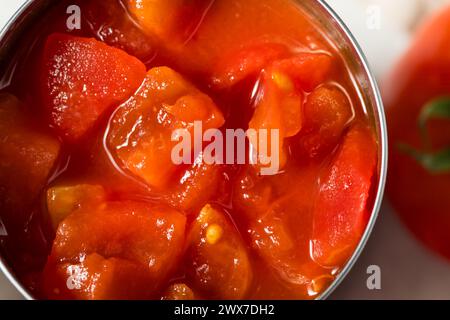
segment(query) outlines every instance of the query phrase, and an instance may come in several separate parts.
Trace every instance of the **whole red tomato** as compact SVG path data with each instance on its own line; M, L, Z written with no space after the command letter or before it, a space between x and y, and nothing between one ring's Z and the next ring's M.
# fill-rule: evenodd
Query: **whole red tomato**
M435 251L450 259L450 87L450 7L432 17L418 32L412 46L390 75L384 85L384 99L386 107L390 140L390 169L387 191L390 201L402 219L418 238Z

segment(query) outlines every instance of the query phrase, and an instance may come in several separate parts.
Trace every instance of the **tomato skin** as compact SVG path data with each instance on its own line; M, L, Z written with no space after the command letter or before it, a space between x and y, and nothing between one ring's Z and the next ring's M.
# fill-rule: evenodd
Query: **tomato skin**
M75 141L85 134L96 122L103 113L124 101L138 88L145 76L145 67L142 62L119 49L114 48L94 39L84 38L55 33L49 36L46 42L43 55L42 67L40 80L43 103L46 108L50 118L60 134L69 141Z
M382 89L385 104L390 142L389 155L389 169L387 183L387 196L395 210L407 226L423 243L436 252L450 259L450 203L448 195L450 188L450 174L431 174L410 157L400 152L397 147L399 143L408 144L422 150L422 141L417 125L418 117L424 105L428 102L442 96L449 96L450 88L450 7L447 7L429 20L419 31L411 47L401 59L393 71L385 80ZM428 128L430 133L433 149L438 150L450 146L450 129L448 121L432 121Z
M184 245L186 218L181 213L169 208L155 206L141 202L124 201L126 202L109 202L94 206L81 208L70 215L59 225L51 254L47 264L44 280L44 286L50 292L65 292L69 268L87 269L83 271L86 279L82 281L80 292L83 298L109 297L121 294L119 289L113 288L121 288L124 294L129 294L131 298L139 297L139 293L147 293L141 298L147 298L151 295L156 295L172 271L181 256ZM140 285L138 293L131 289L143 279L145 280L145 291ZM52 274L56 267L57 272ZM89 260L94 255L95 259Z
M377 145L371 130L363 125L356 124L348 132L329 166L324 168L320 179L319 195L315 205L313 221L312 244L312 253L314 260L323 266L336 267L345 263L359 242L366 227L371 209L368 202L377 163Z

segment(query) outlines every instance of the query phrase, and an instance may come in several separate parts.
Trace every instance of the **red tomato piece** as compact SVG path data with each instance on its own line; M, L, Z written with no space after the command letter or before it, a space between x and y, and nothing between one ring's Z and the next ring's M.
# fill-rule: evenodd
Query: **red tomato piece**
M276 275L285 283L296 288L293 290L306 292L313 279L326 271L313 262L309 255L313 205L317 190L316 184L318 168L312 167L298 169L291 167L287 167L284 173L276 176L264 177L255 177L251 171L247 173L245 178L240 181L246 181L237 191L234 199L236 204L240 209L249 233L252 247ZM257 206L252 205L262 198L262 204ZM287 192L286 186L291 186Z
M52 187L47 190L47 209L51 219L54 228L56 229L60 222L62 221L70 214L80 207L102 202L106 200L106 192L102 186L85 184L78 184L80 185L66 186L56 186Z
M193 300L195 299L195 295L191 288L190 288L185 284L179 283L181 284L174 284L169 287L166 291L162 298L162 300Z
M259 216L263 215L273 200L274 188L268 180L261 177L255 169L244 167L239 173L236 179L235 191L233 195L233 205L239 210L245 213L245 215L255 221Z
M82 5L81 9L84 14L81 16L85 17L88 24L95 36L100 40L111 46L121 49L145 62L149 61L155 54L154 45L155 41L143 32L130 17L124 6L120 0L104 0L100 1L87 1L86 6Z
M322 274L326 271L309 258L309 231L310 211L304 211L304 208L296 209L290 206L297 201L292 196L285 199L280 199L275 202L272 208L268 210L266 214L250 225L249 231L253 247L263 259L275 272L280 279L291 286L298 286L298 290L305 289L311 285L314 278ZM305 226L299 231L302 222Z
M212 78L214 85L220 88L229 88L250 76L257 75L266 67L276 60L286 57L289 53L288 49L284 45L273 43L261 43L242 49L236 53L226 55L218 64L218 68L214 73Z
M271 70L263 72L263 79L260 84L260 95L257 99L255 113L249 124L249 128L260 129L279 129L281 138L291 137L297 134L302 129L302 110L303 98L301 93L296 91L290 78L284 74Z
M0 94L0 206L3 221L6 225L22 227L29 218L31 207L45 185L58 157L60 149L60 144L58 140L46 134L34 130L24 119L24 111L20 103L15 97L8 94Z
M49 113L51 119L60 134L70 141L76 140L85 134L96 122L104 112L119 104L131 96L143 81L145 74L145 66L137 59L116 48L111 47L94 39L83 38L62 34L52 34L48 38L44 49L41 78L41 86L43 102Z
M286 151L284 147L284 139L296 135L301 129L303 125L303 94L296 90L290 77L285 74L274 70L270 69L262 72L262 79L258 85L259 94L257 94L255 110L254 114L249 124L249 128L256 130L258 137L249 137L250 142L253 147L258 147L258 156L265 155L261 150L261 145L267 145L267 156L274 158L272 151L277 152L281 169L284 165L287 158ZM278 130L278 140L272 141L272 134L273 130ZM267 130L266 139L260 139L262 134L261 129Z
M169 202L175 207L187 213L197 212L213 198L219 191L223 179L224 170L222 166L218 165L210 165L203 162L198 162L183 173L179 180L171 187L171 191L169 197Z
M173 32L173 28L176 22L176 18L177 12L185 0L168 0L164 1L138 0L127 0L127 7L130 12L136 19L141 26L148 32L160 36L164 36Z
M348 259L359 242L366 227L371 209L368 202L373 180L376 174L377 158L377 144L370 129L362 125L357 124L350 129L330 165L325 168L321 176L319 193L314 212L312 243L312 253L315 261L324 266L341 266Z
M152 285L152 280L144 266L138 264L124 259L112 258L106 259L99 255L94 253L85 257L81 262L75 264L69 263L48 263L44 271L44 289L49 299L56 299L65 300L69 299L88 300L107 300L130 299L141 300L151 298L155 296Z
M273 66L275 70L285 73L289 76L304 90L310 92L316 87L324 82L332 67L332 59L330 55L321 53L302 53L294 56L294 57L282 60L275 61Z
M112 269L108 272L125 270L123 275L129 277L128 281L135 282L145 276L146 280L146 292L156 293L172 271L181 255L184 244L186 218L181 213L169 208L157 207L143 202L111 202L87 208L83 207L71 214L59 225L53 247L51 257L48 262L49 268L55 263L62 268L64 275L69 265L83 265L85 257L93 254L97 254L105 259L118 258L118 264L112 267L108 264L115 261L103 261L99 264L94 264L92 273L86 273L87 281L85 291L89 291L89 283L95 281L96 274L98 269ZM52 280L51 273L47 281L65 284L68 278ZM135 278L132 270L145 270L144 275L138 273ZM58 290L63 293L63 287L50 288L51 292ZM121 266L121 260L125 260L132 264ZM119 282L113 284L119 286ZM124 283L125 288L129 284Z
M127 5L128 9L145 31L150 34L166 39L176 39L181 43L189 39L196 30L201 22L205 14L215 0L166 0L162 1L146 0L127 0Z
M80 254L98 253L106 257L120 257L146 265L156 273L166 269L170 262L179 252L183 242L184 235L185 217L178 212L172 209L152 206L146 203L136 202L110 202L89 208L82 208L67 217L59 226L53 248L53 254L61 259L76 259Z
M193 138L194 121L201 121L203 130L214 128L220 128L225 122L221 112L210 98L202 93L180 75L171 69L166 67L150 69L143 84L137 93L129 101L122 105L112 120L110 133L108 139L110 148L114 150L121 165L135 175L141 178L152 187L165 188L168 184L179 166L175 165L172 159L172 151L177 142L171 141L172 134L178 129L187 129ZM191 158L193 163L193 154Z
M348 98L344 95L339 88L331 87L319 87L312 92L309 96L304 109L305 126L300 138L300 143L303 149L309 157L323 156L332 151L337 145L345 128L353 118L353 111Z
M195 283L196 288L205 293L206 296L213 299L240 299L244 298L251 284L252 278L252 272L251 263L244 243L234 225L229 220L222 211L208 204L202 210L192 226L188 236L188 249L187 253L189 261L187 265L189 278Z

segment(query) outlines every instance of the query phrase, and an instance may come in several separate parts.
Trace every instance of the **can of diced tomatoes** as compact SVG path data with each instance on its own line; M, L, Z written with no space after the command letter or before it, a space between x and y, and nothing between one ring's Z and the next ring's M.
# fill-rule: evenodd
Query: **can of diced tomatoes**
M315 296L316 299L326 299L339 285L349 272L359 257L367 242L374 226L382 203L387 171L387 131L382 101L375 78L371 71L364 55L357 42L349 30L333 10L322 0L284 0L295 2L295 6L307 16L323 37L327 39L330 45L341 58L349 75L348 78L355 90L355 94L351 99L357 99L363 113L369 120L375 134L378 147L378 159L374 182L371 188L370 204L367 221L358 244L354 248L350 257L333 274L332 283ZM16 53L27 54L26 51L18 50L18 43L24 33L31 28L43 17L47 11L52 9L57 1L47 0L28 0L14 15L0 33L0 90L9 86L8 82L20 66L16 60L12 58ZM0 268L9 280L26 299L32 300L38 298L29 290L30 284L25 285L15 269L10 262L10 255L3 245L2 237L8 237L7 229L2 231L2 221L0 216ZM68 28L72 27L76 28L76 21L68 21ZM282 19L279 15L274 14L272 19ZM70 15L71 11L62 13ZM2 191L0 186L0 197Z

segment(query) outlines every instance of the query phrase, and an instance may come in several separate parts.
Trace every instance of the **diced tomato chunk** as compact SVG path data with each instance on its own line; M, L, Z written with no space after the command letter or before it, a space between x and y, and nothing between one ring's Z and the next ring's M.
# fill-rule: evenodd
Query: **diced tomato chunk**
M60 144L58 140L46 134L34 130L24 119L24 111L20 103L14 96L7 94L0 94L0 206L3 222L9 226L22 227L29 218L31 207L39 195L56 163L60 149Z
M259 92L256 101L255 111L248 128L256 130L257 137L250 136L249 139L252 147L258 149L258 157L264 156L261 146L267 146L267 156L272 158L277 155L272 154L272 151L277 153L279 158L280 168L284 166L287 157L284 145L284 139L295 135L301 130L303 123L303 97L302 93L296 90L292 81L287 75L271 69L262 72L262 79L259 84ZM278 130L278 140L273 137L274 130ZM263 135L262 129L267 130L266 135Z
M285 196L275 200L272 205L268 207L265 213L249 223L249 232L253 247L269 266L274 269L281 278L289 283L299 285L307 284L311 279L312 273L310 273L308 265L313 265L308 258L309 246L309 236L308 227L310 219L310 210L307 204L303 203L298 199L306 195L295 193Z
M47 208L54 228L56 229L61 221L62 221L71 213L82 206L98 203L102 202L106 200L106 193L103 187L97 185L79 184L81 185L65 186L57 186L47 189Z
M111 47L94 39L84 38L61 34L52 34L48 38L44 49L41 78L41 86L43 101L53 123L62 136L71 141L78 139L86 133L97 121L104 112L121 103L131 96L143 81L145 74L145 66L137 59L116 48Z
M315 277L327 272L312 260L309 255L310 217L310 211L304 204L298 208L294 207L300 203L294 198L300 195L296 194L275 201L272 207L262 216L257 220L250 223L249 232L254 250L258 253L265 262L276 274L280 278L289 285L293 287L298 286L311 286Z
M155 207L149 204L140 202L107 202L94 207L81 208L66 218L59 226L53 248L53 254L61 259L76 259L81 254L98 253L106 257L114 256L142 263L155 272L163 272L178 253L183 242L184 236L185 217L173 209L161 207Z
M245 48L224 57L222 61L217 64L218 66L212 77L214 85L220 88L229 88L248 77L253 75L257 75L272 62L287 56L289 52L285 45L273 43L261 43Z
M138 0L127 0L127 7L130 12L144 29L159 36L163 36L172 30L175 23L176 13L184 1L185 0L168 0L164 1Z
M282 60L275 61L273 66L275 70L286 73L288 75L305 91L311 91L316 87L324 82L332 66L332 57L323 53L302 53L294 56L294 57Z
M138 300L151 298L155 296L152 285L152 278L150 277L146 267L130 261L122 259L114 258L105 259L100 255L94 253L85 257L80 263L48 263L44 271L44 289L49 299L54 299L103 300L132 299Z
M169 194L169 202L175 207L187 213L198 213L204 205L206 205L218 192L223 179L224 168L220 165L210 165L203 162L201 156L199 156L199 160L187 170L183 172L179 180L170 187L171 191Z
M81 9L83 13L82 17L85 17L87 22L93 33L100 40L111 46L121 49L145 62L149 61L155 54L154 45L155 41L141 30L130 17L120 0L104 0L100 1L88 1L82 4Z
M169 287L162 298L162 300L193 300L195 299L195 295L191 288L190 288L185 284L179 283L181 284L174 284Z
M128 9L143 29L150 34L165 39L170 38L182 43L190 38L202 20L206 12L212 4L214 0L149 0L127 0L127 5Z
M309 286L314 278L326 272L309 257L313 206L317 191L317 176L319 172L320 166L312 165L307 167L297 168L290 166L286 168L284 173L274 176L257 176L251 168L242 171L239 175L237 181L237 186L233 200L233 204L239 211L240 216L248 231L253 249L279 278L293 287L302 286ZM286 186L290 186L288 191Z
M171 115L178 121L188 123L192 123L195 121L204 120L207 127L212 126L221 126L224 122L220 113L212 104L212 100L207 95L200 93L195 93L181 97L172 105L164 103L163 106L164 110Z
M249 128L260 129L279 129L282 138L294 136L299 132L302 126L302 107L303 101L302 94L296 91L290 78L284 74L270 70L263 73L263 78L259 88L261 92L256 102L256 108L255 113L249 124Z
M221 112L210 98L202 93L172 69L165 67L151 69L139 91L129 101L122 105L112 120L110 133L108 139L110 148L114 150L122 166L133 174L141 178L152 187L165 188L176 171L178 167L172 159L172 150L179 143L172 140L172 136L177 129L186 129L193 137L194 121L201 121L203 130L214 128L220 128L225 122ZM194 147L193 138L189 146ZM191 155L192 163L195 155Z
M179 12L185 0L167 0L163 1L143 0L127 0L127 5L128 9L138 22L146 31L159 37L163 37L169 35L173 35Z
M248 290L252 280L252 269L247 250L238 232L235 227L229 220L222 211L210 205L206 205L202 210L192 226L188 236L188 275L190 280L194 283L196 288L204 292L206 296L215 299L240 299L244 298Z
M353 116L353 111L349 101L345 95L339 88L331 87L319 87L311 93L305 105L304 113L305 119L305 127L300 139L302 147L309 157L314 157L327 154L333 150L337 145L347 124L350 122Z
M106 270L114 280L113 285L121 286L116 282L116 271L119 272L118 277L123 279L124 295L129 282L136 283L141 279L146 278L146 292L155 294L173 270L182 252L184 244L186 218L181 213L169 208L157 207L144 202L110 202L88 207L82 207L68 216L59 226L48 263L48 268L52 268L52 263L63 270L53 277L64 276L68 267L73 264L84 268L84 257L96 254L108 260L93 265L93 273L85 272L89 282L96 281L98 270ZM50 283L66 283L67 277L54 280L50 274L46 281ZM57 287L48 289L52 292L56 290L63 292L64 288ZM122 259L133 264L121 265ZM130 296L134 297L135 292L129 292ZM139 270L135 277L133 270ZM112 258L118 259L116 264Z
M314 212L312 243L312 253L315 261L325 266L340 266L348 259L360 240L365 229L369 218L370 207L368 201L373 179L376 173L377 157L377 144L370 129L358 124L350 129L337 153L329 166L325 168L322 174L319 194Z
M248 219L256 220L259 216L263 215L273 200L274 188L268 180L260 176L257 171L252 168L243 167L239 173L235 181L236 181L234 188L233 199L233 204L235 208L245 213Z

